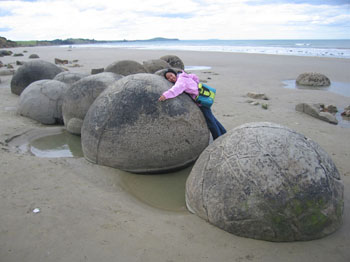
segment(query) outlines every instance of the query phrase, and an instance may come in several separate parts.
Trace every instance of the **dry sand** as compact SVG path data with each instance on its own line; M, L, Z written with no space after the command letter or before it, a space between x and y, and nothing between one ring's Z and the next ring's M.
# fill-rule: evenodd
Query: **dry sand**
M6 140L28 129L45 127L32 120L16 115L15 110L19 97L10 93L10 77L1 76L0 95L0 262L17 261L211 261L350 261L350 160L350 129L330 124L295 111L295 105L300 102L334 104L343 108L350 104L350 98L326 91L297 90L283 88L282 80L295 79L300 73L313 71L325 74L333 81L350 83L350 59L342 59L207 52L162 51L92 48L73 48L69 52L67 47L33 47L11 49L16 53L28 50L24 57L0 57L4 64L18 60L28 60L28 54L36 53L43 59L54 63L54 58L77 60L82 67L68 68L74 72L90 73L91 68L105 67L116 60L130 59L140 62L169 54L178 55L187 66L211 66L210 70L196 71L202 80L207 80L218 92L213 112L228 130L244 123L256 121L270 121L287 126L309 137L321 145L332 157L340 173L345 186L345 197L344 223L340 230L325 238L308 242L275 243L239 237L225 232L186 212L174 212L164 211L145 205L126 192L120 185L121 171L91 164L83 158L64 158L48 159L15 152L5 144ZM270 98L268 110L246 103L246 92L264 93ZM33 208L40 208L40 213L34 214Z

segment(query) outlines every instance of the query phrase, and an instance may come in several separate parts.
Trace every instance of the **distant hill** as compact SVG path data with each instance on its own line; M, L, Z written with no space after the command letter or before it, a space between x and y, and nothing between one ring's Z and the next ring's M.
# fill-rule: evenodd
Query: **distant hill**
M147 41L179 41L179 39L171 38L167 38L158 37L154 38L145 40L97 40L93 39L73 38L69 38L65 40L58 39L52 40L43 40L21 41L16 41L17 45L20 46L40 46L61 45L66 45L87 44L105 43L122 42L126 42Z
M8 41L5 37L1 37L0 35L0 48L5 48L16 47L17 45L17 43L13 41L9 40Z

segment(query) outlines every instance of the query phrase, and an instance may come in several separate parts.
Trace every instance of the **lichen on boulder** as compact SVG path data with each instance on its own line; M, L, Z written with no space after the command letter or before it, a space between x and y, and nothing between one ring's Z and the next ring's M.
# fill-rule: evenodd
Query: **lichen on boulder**
M81 133L83 151L85 158L94 163L137 173L159 173L181 168L186 166L193 162L206 147L209 142L209 131L203 115L199 108L188 95L183 94L175 98L162 102L158 101L159 96L165 91L171 87L171 83L162 77L152 74L134 74L121 79L102 93L91 106L85 117Z
M343 193L344 187L337 169L330 157L318 144L301 134L281 125L265 123L249 123L237 127L215 141L205 149L193 167L186 183L186 202L189 210L221 229L240 236L271 241L289 241L308 240L320 238L330 234L338 229L342 223L343 208L344 202Z

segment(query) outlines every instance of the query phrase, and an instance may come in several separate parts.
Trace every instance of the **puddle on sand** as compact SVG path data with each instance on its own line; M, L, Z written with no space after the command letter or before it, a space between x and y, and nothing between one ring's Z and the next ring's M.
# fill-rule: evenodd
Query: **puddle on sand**
M81 140L79 136L72 135L66 131L61 132L63 133L52 135L44 136L29 142L28 146L28 150L34 155L38 157L45 158L49 158L72 157L83 157L83 154L81 146Z
M187 71L188 69L188 71L207 70L211 69L211 67L209 66L185 66L185 70Z
M128 193L133 196L141 202L158 209L176 212L182 212L186 211L185 196L185 183L193 165L173 173L154 174L135 174L118 170L118 176L120 176L120 186ZM38 157L44 158L73 157L83 157L81 145L81 138L71 134L61 127L51 127L49 128L35 129L27 131L10 139L9 145L19 150L23 153L28 152Z
M163 210L179 212L187 211L185 201L185 184L193 165L177 172L161 174L144 174L122 173L121 176L121 185L128 193L132 195L140 201L150 206Z
M38 157L45 158L75 157L83 157L83 154L81 146L81 140L79 136L76 136L69 133L62 127L47 127L49 128L34 129L28 130L21 134L15 136L9 140L9 145L23 153L29 153Z
M350 97L350 83L342 82L332 82L330 86L326 87L315 87L303 86L297 85L295 80L284 80L283 83L285 85L284 88L298 89L311 90L320 90L327 91L339 94L345 96Z

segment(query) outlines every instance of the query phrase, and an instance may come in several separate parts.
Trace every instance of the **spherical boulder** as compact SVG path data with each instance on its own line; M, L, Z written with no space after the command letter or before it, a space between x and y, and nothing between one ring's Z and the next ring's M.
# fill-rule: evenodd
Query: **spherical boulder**
M135 74L123 78L107 89L99 96L91 106L84 120L81 134L83 151L85 158L92 162L136 173L159 173L182 168L193 162L206 147L209 141L209 132L203 115L199 108L188 95L183 94L175 98L161 102L157 101L161 94L171 87L171 83L162 77L152 74Z
M184 64L182 60L177 56L173 55L165 55L167 56L163 56L159 59L161 59L165 61L172 67L179 68L183 70L185 69Z
M154 73L162 69L170 68L170 66L166 61L159 59L154 59L152 60L148 60L143 62L143 65L147 72L150 73Z
M331 83L328 77L322 74L318 73L310 72L312 73L303 73L298 76L296 80L296 84L298 85L309 86L316 86L314 87L321 86L329 86Z
M28 57L31 59L36 59L41 58L36 54L32 54Z
M342 222L343 208L343 185L336 167L327 153L316 143L302 135L286 127L271 123L248 123L232 130L207 147L196 162L186 182L186 202L188 209L215 226L229 232L240 236L271 241L287 241L308 240L320 238L333 232L339 228Z
M73 134L80 135L81 127L86 114L89 108L94 101L100 94L104 90L115 82L122 78L122 76L113 73L107 72L97 74L85 77L78 81L73 84L67 91L64 98L63 102L62 111L63 115L64 123L66 127L67 131Z
M12 78L11 83L11 92L15 94L20 95L25 88L30 84L38 80L48 79L52 79L58 74L64 70L51 63L41 60L36 60L34 61L27 62L18 69Z
M38 80L29 85L25 90L21 93L18 105L18 111L17 111L20 115L28 117L37 121L43 124L63 124L62 111L62 103L64 94L68 87L66 84L59 81L53 80Z
M125 76L133 74L142 73L147 73L147 72L143 65L135 61L129 60L121 60L123 61L118 61L111 64L106 67L104 71L106 72L110 72L118 74Z
M78 73L71 72L67 71L65 71L56 75L53 79L54 80L60 81L70 86L79 80L83 78L88 76L88 74Z

